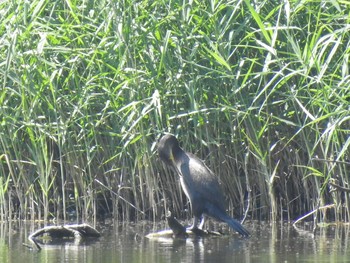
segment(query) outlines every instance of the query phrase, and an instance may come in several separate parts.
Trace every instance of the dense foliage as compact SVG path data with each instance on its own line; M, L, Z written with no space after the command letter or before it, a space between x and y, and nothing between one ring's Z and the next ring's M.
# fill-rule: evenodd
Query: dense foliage
M329 183L346 188L349 182L349 123L350 77L349 73L350 37L350 10L348 1L257 1L243 0L223 1L211 0L155 1L141 0L83 1L5 0L0 2L0 211L2 220L17 218L62 218L75 217L86 219L111 215L123 219L160 219L169 208L182 218L188 216L188 203L181 191L176 176L162 165L156 154L156 142L165 131L178 136L183 148L200 156L222 180L231 213L237 218L260 219L294 219L316 208L331 204L331 209L321 210L321 219L350 220L348 193L338 188L332 191Z

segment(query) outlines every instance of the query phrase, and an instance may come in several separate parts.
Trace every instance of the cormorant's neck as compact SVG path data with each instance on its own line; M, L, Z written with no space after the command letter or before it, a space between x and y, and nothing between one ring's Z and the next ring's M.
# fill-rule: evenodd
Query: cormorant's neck
M185 153L182 149L182 148L177 145L175 146L174 146L172 150L173 156L175 160L176 161L180 160L183 156Z

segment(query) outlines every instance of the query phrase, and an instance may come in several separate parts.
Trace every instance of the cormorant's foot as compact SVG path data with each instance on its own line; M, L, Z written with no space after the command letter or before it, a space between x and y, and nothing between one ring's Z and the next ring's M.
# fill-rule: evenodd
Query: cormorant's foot
M199 227L194 227L192 226L186 229L186 230L190 231L196 235L199 236L203 236L207 234L207 232L203 230L198 228Z
M187 231L186 233L186 228L174 217L170 211L168 211L167 215L167 219L169 227L170 227L174 234L173 236L176 238L187 238L188 236Z
M192 225L192 226L186 228L186 230L190 231L194 231L192 230L197 228L197 227Z

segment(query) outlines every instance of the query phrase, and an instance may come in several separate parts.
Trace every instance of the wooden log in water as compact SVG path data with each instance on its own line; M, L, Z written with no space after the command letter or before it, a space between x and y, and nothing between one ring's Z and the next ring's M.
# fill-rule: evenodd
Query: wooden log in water
M100 237L100 233L94 228L87 224L74 224L70 225L52 226L47 226L36 231L29 236L28 239L31 243L33 243L38 250L41 250L41 247L36 240L39 237L45 235L49 235L50 237L58 239L71 238L75 240L80 240L84 238L96 238Z
M216 236L222 236L222 234L218 232L205 230L198 229L192 230L186 229L186 227L181 224L172 214L171 212L168 212L167 219L168 224L170 228L170 229L163 230L153 233L148 234L146 237L151 239L152 238L180 238L195 237Z

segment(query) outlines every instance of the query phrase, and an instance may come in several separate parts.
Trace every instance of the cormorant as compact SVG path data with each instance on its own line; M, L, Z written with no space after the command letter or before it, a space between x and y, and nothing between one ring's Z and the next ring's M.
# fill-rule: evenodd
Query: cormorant
M175 136L166 133L160 140L158 144L158 153L161 160L167 165L174 168L180 177L181 185L187 197L189 198L194 216L193 225L189 228L193 230L198 228L202 229L204 222L206 216L225 222L233 229L243 236L247 238L250 234L239 222L228 215L225 210L223 193L220 187L218 179L208 167L198 158L193 154L185 151L179 146L179 142ZM199 226L198 223L201 218Z

